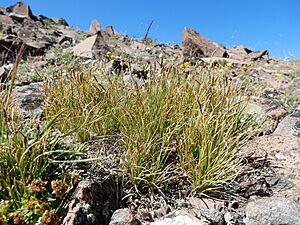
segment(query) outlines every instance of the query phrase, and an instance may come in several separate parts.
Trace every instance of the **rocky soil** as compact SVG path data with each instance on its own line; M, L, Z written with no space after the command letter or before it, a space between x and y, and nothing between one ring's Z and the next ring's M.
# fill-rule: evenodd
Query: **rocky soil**
M43 69L63 64L67 59L71 63L93 64L101 61L108 72L124 71L123 81L129 85L136 83L143 85L144 80L151 76L145 69L145 64L158 72L162 63L181 66L186 62L207 68L217 70L233 82L245 82L250 100L247 110L266 119L261 134L250 141L243 149L246 154L245 163L253 172L238 178L232 185L235 192L223 199L218 196L209 196L202 194L191 196L178 189L165 194L161 191L136 193L131 187L126 187L114 160L118 152L118 143L114 138L104 141L91 140L91 149L101 148L103 162L101 167L94 166L84 173L84 178L79 176L77 186L70 200L66 214L62 222L63 225L108 224L112 225L141 224L164 225L169 224L203 225L244 224L249 225L278 224L300 225L300 192L298 188L300 184L300 59L286 60L269 57L267 50L254 51L242 46L226 47L208 39L189 28L185 28L182 33L182 45L156 43L148 38L132 38L118 32L111 26L102 29L99 21L92 21L89 31L81 31L69 26L64 19L33 15L28 4L20 2L12 6L0 9L0 82L7 82L9 72L19 49L25 45L25 51L13 92L12 101L24 118L35 116L42 117L44 96L44 82L40 74ZM131 66L123 62L122 57L126 58L126 62L131 61ZM80 169L73 174L81 174Z

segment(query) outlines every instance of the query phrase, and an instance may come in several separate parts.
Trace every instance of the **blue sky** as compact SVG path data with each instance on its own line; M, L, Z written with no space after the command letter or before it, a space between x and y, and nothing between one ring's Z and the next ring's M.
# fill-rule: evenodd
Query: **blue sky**
M96 19L101 23L102 27L111 24L118 31L134 37L142 37L152 19L155 21L149 35L159 42L175 43L181 44L181 33L184 27L190 27L207 37L226 46L231 46L239 44L243 44L247 47L257 50L264 49L268 49L273 56L282 57L300 56L300 0L195 0L191 1L187 0L183 1L175 0L150 0L148 1L138 0L36 0L26 0L25 2L29 4L34 14L42 14L49 17L64 17L70 25L85 30L88 28L91 20ZM17 1L9 0L1 0L0 5L5 7L13 4Z

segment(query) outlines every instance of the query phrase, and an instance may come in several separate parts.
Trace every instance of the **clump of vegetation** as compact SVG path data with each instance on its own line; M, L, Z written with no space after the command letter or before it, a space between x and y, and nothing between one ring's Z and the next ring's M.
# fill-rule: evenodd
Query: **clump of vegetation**
M68 167L67 160L81 159L84 148L80 146L73 149L62 144L60 136L58 132L54 132L52 128L57 116L47 123L38 123L33 120L28 121L20 120L15 110L10 106L10 99L19 62L20 55L13 69L10 73L9 78L11 79L10 83L0 85L1 94L0 107L0 224L37 224L39 220L41 224L57 224L60 215L59 214L63 207L68 193L72 189L72 184L68 174ZM56 160L64 160L59 166L53 162L58 161Z
M208 191L233 178L241 172L241 168L238 158L238 151L245 141L254 134L258 124L254 117L243 112L245 104L241 100L242 93L222 76L205 71L199 72L195 70L186 77L180 69L172 67L165 69L160 73L148 80L141 86L136 83L128 86L118 77L110 76L98 68L92 69L80 68L69 73L58 80L48 83L46 90L47 101L45 107L46 118L50 120L60 112L61 116L56 125L59 130L65 133L75 130L79 141L88 141L91 134L104 135L117 131L121 134L125 153L124 171L132 178L132 182L136 185L143 183L159 186L172 179L175 171L179 172L175 175L187 175L195 190L202 191Z

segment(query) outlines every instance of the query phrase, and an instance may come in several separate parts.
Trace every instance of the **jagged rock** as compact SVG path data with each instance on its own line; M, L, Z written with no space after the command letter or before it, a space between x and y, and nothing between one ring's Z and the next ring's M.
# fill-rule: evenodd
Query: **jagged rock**
M237 45L239 46L230 47L232 48L227 48L227 50L226 50L229 57L230 58L236 60L244 61L247 60L247 55L252 52L251 50L246 48L242 45Z
M249 54L248 53L248 57L252 60L255 61L262 58L264 57L262 56L269 55L269 52L266 50L261 50L259 51L254 51Z
M97 20L93 20L90 25L89 29L87 31L88 34L93 35L97 34L97 32L101 30L101 26L99 22Z
M69 202L67 214L63 220L62 225L88 225L109 224L110 219L114 211L119 208L120 193L120 189L111 175L101 181L93 181L89 180L80 182L72 196L72 200Z
M118 32L114 30L113 26L109 25L107 26L103 29L101 31L102 34L104 39L107 43L113 43L111 44L116 45L117 43L116 44L117 39L123 37L123 36L118 33ZM118 45L120 43L121 45L122 41L118 41Z
M72 50L75 56L79 56L80 57L94 59L92 58L100 59L104 59L107 52L112 50L110 48L109 46L108 46L103 37L101 32L100 30L97 34L90 37L89 37L82 42L72 48Z
M62 18L51 18L52 21L57 25L65 26L69 26L66 20Z
M111 36L115 35L116 33L113 27L114 26L109 25L107 26L102 30L105 32L105 33Z
M225 57L226 55L226 50L224 46L216 43L210 40L193 30L189 28L185 28L183 31L182 36L182 43L183 57L185 58L189 58L194 57L198 59L205 57Z
M139 221L133 217L132 212L127 208L123 209L119 209L114 212L111 218L109 225L139 225L141 224L140 221Z
M273 197L269 198L266 198L251 202L247 204L246 209L246 214L245 225L261 225L263 224L268 225L280 225L284 224L293 225L299 225L300 219L300 209L299 205L292 201L288 199L280 197Z
M34 17L30 8L28 4L21 2L17 2L16 4L11 6L7 8L6 7L6 12L8 12L10 17L15 20L19 22L23 22L26 18L32 20L36 20L36 17Z
M242 45L238 45L238 46L227 48L226 52L227 52L229 58L242 61L253 61L257 60L261 58L265 55L268 55L268 51L267 50L257 51L253 51L250 49L246 48Z

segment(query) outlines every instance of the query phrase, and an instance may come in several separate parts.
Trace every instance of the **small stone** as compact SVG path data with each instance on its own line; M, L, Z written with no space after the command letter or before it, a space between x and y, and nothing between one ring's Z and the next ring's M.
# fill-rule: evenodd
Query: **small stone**
M51 19L55 24L63 26L69 26L65 19L61 18L51 18Z
M137 225L141 224L138 220L134 218L132 214L130 209L126 208L124 209L120 209L116 210L113 214L110 222L109 225Z
M239 213L233 212L226 212L224 215L224 219L227 225L247 225L244 223L244 219L245 215Z
M291 113L291 115L289 116L294 117L300 117L300 110L296 109Z
M154 222L149 225L152 225L194 225L209 225L205 222L204 222L197 218L193 211L186 210L181 210L168 214L168 215L163 217L157 221Z
M222 213L221 213L215 209L206 209L202 208L204 209L194 209L195 214L196 213L198 218L204 217L205 219L209 221L211 225L224 225L225 223L225 221Z

